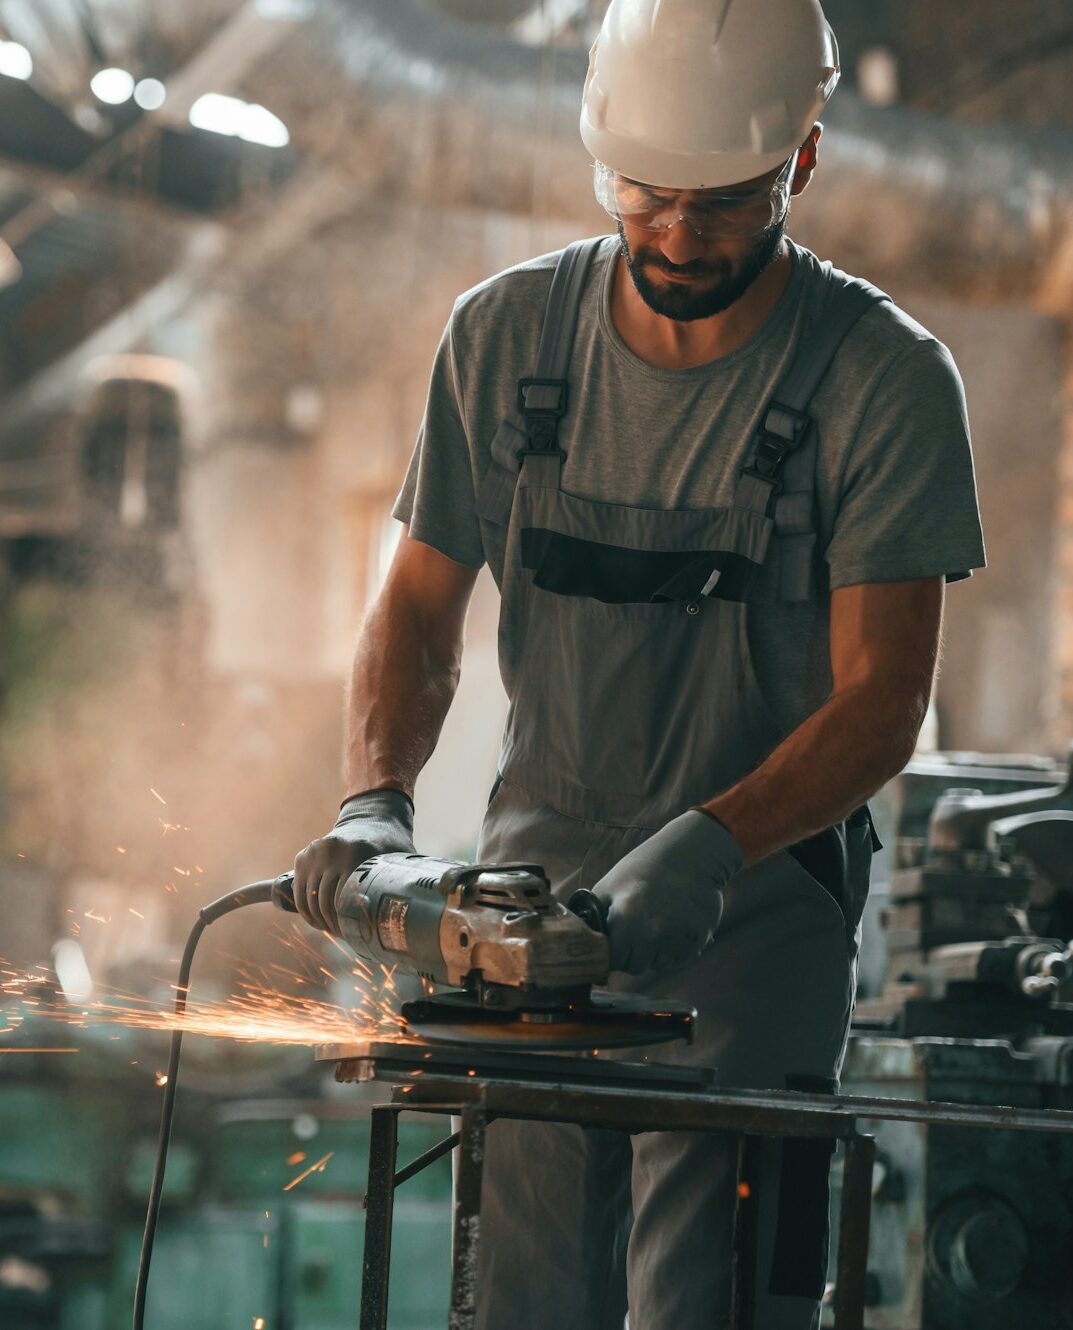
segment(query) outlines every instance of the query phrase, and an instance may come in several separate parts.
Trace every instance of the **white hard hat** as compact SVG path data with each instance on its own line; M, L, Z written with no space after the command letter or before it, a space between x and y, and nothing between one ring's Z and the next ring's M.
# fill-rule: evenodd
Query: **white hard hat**
M837 44L817 0L612 0L592 50L582 103L581 135L587 149L599 161L630 179L660 187L692 189L741 183L784 163L804 141L840 77Z

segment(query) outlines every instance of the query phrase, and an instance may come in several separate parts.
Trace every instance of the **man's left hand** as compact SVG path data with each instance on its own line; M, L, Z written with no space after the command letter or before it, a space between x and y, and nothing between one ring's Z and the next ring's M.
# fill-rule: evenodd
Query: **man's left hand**
M720 822L703 812L693 809L677 817L620 860L592 889L606 907L612 969L635 974L681 968L701 955L713 939L722 915L722 887L743 865L742 851L734 837Z

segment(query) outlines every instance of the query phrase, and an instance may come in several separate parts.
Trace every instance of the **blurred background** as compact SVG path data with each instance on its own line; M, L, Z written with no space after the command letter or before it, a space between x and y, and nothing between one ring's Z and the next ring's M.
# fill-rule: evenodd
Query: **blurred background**
M389 513L419 424L432 355L455 295L502 267L605 229L576 127L586 53L607 5L590 0L0 0L0 949L10 1000L0 1028L0 1208L0 1321L11 1328L124 1324L164 1048L159 1034L93 1023L57 1034L33 1017L37 988L76 1009L95 992L168 993L178 949L199 905L244 881L273 875L330 822L340 795L340 710L354 633L399 537ZM818 177L790 220L795 239L881 286L951 347L966 382L990 567L950 592L945 663L924 746L1050 777L1073 732L1073 427L1070 334L1073 292L1073 19L1067 0L826 0L842 48L843 80L828 114ZM331 1085L302 1049L192 1039L151 1319L154 1326L331 1329L355 1323L365 1103ZM484 573L469 621L462 685L438 752L418 788L418 843L425 852L471 855L506 710L496 668L495 589ZM399 1290L393 1326L431 1329L443 1304L445 1183L410 1197L396 1266L424 1272ZM224 997L245 965L275 966L284 990L304 981L285 927L245 918L220 924L199 962L200 983ZM324 1155L338 1156L290 1193L283 1186ZM77 1047L78 1056L28 1052L37 1044Z

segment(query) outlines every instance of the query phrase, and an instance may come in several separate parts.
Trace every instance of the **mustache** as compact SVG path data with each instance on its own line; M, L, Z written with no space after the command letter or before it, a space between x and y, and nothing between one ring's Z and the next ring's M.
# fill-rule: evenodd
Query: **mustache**
M681 276L698 277L710 276L714 277L724 275L729 265L723 262L711 263L701 260L697 260L681 265L676 265L670 262L663 256L645 248L637 252L636 259L641 265L653 267L661 271Z

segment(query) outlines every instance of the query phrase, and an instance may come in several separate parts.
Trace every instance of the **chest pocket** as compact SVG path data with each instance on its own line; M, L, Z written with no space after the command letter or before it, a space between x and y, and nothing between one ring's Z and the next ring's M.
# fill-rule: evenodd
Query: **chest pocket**
M590 502L560 490L554 491L523 484L519 490L519 539L522 565L531 573L534 586L563 596L584 597L612 605L672 602L696 603L704 597L742 601L766 557L774 525L771 519L734 508L659 510Z
M605 544L545 527L529 526L521 532L522 565L533 573L535 585L559 594L588 596L610 604L692 599L713 593L724 599L747 600L767 548L767 535L747 540L747 551L712 546L713 530L694 548L632 548L627 544ZM814 593L817 538L811 486L776 496L773 507L773 552L777 565L777 587L780 600L804 601ZM476 510L480 519L503 529L509 526L518 482L519 456L527 442L522 426L504 418L491 441L489 464L477 489ZM793 470L805 480L814 461L812 449L804 449Z

